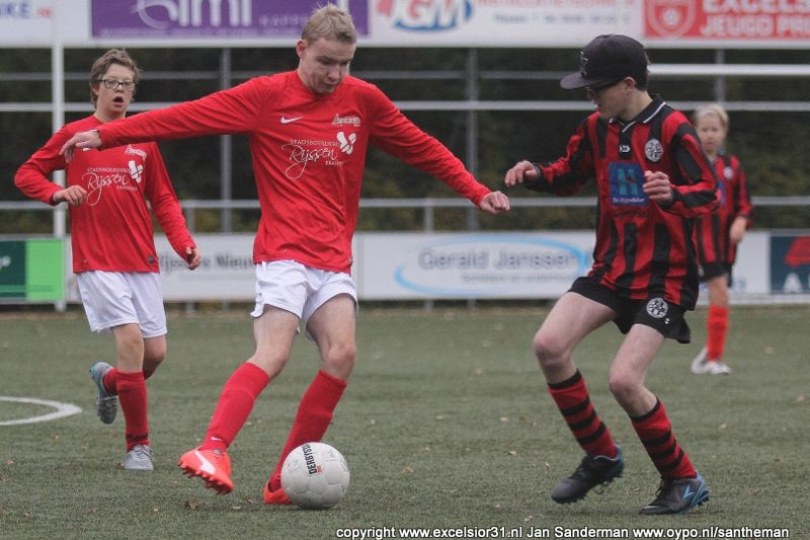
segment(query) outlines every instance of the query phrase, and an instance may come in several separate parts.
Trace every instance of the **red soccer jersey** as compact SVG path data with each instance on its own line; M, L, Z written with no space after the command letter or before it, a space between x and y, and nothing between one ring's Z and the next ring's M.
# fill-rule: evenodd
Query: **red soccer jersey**
M712 162L718 177L718 190L720 198L720 206L717 212L698 219L696 232L698 243L698 251L701 264L733 265L736 259L737 245L729 241L729 235L731 227L735 219L741 216L747 218L750 226L752 209L745 174L740 162L734 155L721 154Z
M66 125L20 167L15 176L15 185L29 197L52 205L52 195L63 188L47 179L56 170L65 169L67 186L79 185L87 189L88 197L84 204L69 208L73 257L73 271L77 273L94 270L124 272L159 272L159 264L153 237L153 228L147 199L175 251L184 259L186 247L195 247L157 145L152 142L113 147L103 150L77 151L69 164L59 152L62 146L75 132L94 129L103 124L95 117L91 116Z
M189 102L133 116L124 122L112 122L99 127L103 146L108 146L143 140L182 138L223 133L243 133L248 136L262 214L254 244L254 262L290 259L317 269L348 272L352 264L351 241L357 221L361 188L368 145L372 144L400 159L439 178L457 192L477 205L490 190L475 179L448 149L410 122L376 86L348 75L332 94L315 94L303 84L295 70L270 76L257 77L235 87Z
M567 156L541 167L542 178L526 187L562 195L573 195L586 183L595 179L598 192L597 224L593 266L589 273L601 284L622 296L634 299L645 299L660 294L668 301L690 310L694 307L698 292L698 266L693 232L694 218L717 209L715 175L703 152L696 134L685 116L657 98L631 122L603 121L596 112L585 119L568 142ZM645 170L662 171L668 175L673 186L674 201L666 207L650 201L642 189Z

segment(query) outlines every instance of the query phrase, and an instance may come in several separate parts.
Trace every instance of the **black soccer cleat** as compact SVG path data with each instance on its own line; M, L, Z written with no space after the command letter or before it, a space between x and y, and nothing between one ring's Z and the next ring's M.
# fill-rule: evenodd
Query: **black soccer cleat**
M705 481L700 473L694 478L662 479L655 499L649 504L641 509L639 513L649 515L676 514L682 514L700 505L709 500L709 492Z
M624 464L621 448L617 447L617 454L615 458L609 458L605 456L584 456L580 464L572 475L562 480L552 491L551 497L556 503L565 504L575 502L584 498L590 490L600 485L605 486L622 475Z

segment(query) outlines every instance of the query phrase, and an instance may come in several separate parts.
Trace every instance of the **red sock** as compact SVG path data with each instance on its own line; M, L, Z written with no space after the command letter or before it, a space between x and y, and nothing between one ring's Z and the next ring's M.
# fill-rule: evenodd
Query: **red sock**
M113 367L109 369L102 379L102 383L107 392L113 395L117 395L118 369Z
M697 473L691 461L678 443L674 435L669 418L662 403L658 400L653 409L648 413L640 417L631 418L633 426L652 461L663 479L671 479L688 477L692 478L696 477Z
M201 449L210 450L225 450L231 444L251 413L256 399L270 381L269 377L263 370L253 363L245 362L234 372L225 384L209 424Z
M109 393L113 395L117 395L117 385L119 370L115 367L107 371L102 380L102 384ZM148 379L153 375L156 370L152 369L149 370L145 369L143 370L144 380Z
M274 471L270 478L270 489L275 492L280 486L281 470L284 460L291 451L303 443L320 441L327 430L339 401L347 385L347 381L340 379L320 370L301 399L295 420L286 442L280 458Z
M617 452L616 447L609 430L597 414L590 401L588 390L584 380L579 371L574 376L563 382L548 385L548 390L580 446L589 456L606 456L610 458L616 457Z
M724 306L710 305L708 309L707 322L707 361L716 361L721 359L723 355L729 323L729 308Z
M126 448L128 452L137 444L149 445L149 432L147 408L147 394L146 387L142 372L134 372L130 373L118 371L116 389L123 414L125 418L125 426Z

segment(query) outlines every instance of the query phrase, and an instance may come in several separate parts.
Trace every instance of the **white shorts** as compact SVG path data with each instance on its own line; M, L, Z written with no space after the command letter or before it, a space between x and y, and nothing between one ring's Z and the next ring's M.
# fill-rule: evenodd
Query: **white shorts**
M261 262L255 266L256 278L256 300L254 309L250 314L255 318L261 317L267 304L293 313L305 324L318 308L332 298L341 294L346 294L352 297L357 305L357 295L355 283L349 274L315 269L291 260Z
M144 338L152 338L167 334L167 328L160 277L158 273L90 271L77 274L77 282L80 295L91 330L95 332L107 331L116 326L133 323L139 325Z

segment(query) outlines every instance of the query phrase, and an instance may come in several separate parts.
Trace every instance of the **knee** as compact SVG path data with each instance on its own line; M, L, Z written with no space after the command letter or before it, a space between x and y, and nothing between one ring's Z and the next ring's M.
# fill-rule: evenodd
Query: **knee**
M144 348L143 369L146 371L154 371L159 367L166 357L167 349L165 340L145 340Z
M633 399L637 394L639 389L643 387L641 381L627 374L615 373L611 373L609 379L609 390L616 400L620 403L628 403L633 401Z
M535 336L532 343L535 355L543 369L553 369L556 367L560 367L565 364L567 355L563 344L557 339L550 335L538 332Z
M147 356L144 357L143 368L144 371L153 372L161 365L165 358L165 354L163 355L153 357Z
M351 343L349 344L333 345L323 354L323 368L328 372L345 379L349 376L355 364L357 352L355 344Z

